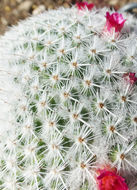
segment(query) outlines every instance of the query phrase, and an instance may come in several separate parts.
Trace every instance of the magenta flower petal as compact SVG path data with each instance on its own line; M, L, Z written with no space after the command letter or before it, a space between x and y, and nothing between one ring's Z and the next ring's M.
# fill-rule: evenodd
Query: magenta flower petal
M125 179L117 174L116 171L117 170L111 171L105 169L100 170L98 171L100 175L97 178L97 179L99 190L129 190L129 189L126 183L125 184Z
M137 77L135 75L137 74L135 73L129 72L131 73L127 73L123 75L123 77L127 83L131 84L132 85L137 82Z
M105 26L108 31L111 32L114 27L115 31L116 32L120 32L122 29L126 20L123 18L123 15L116 12L111 14L111 16L109 12L106 12L106 25Z
M77 2L76 5L79 10L82 10L86 8L89 10L93 10L92 9L94 6L94 4L90 3L89 5L88 2Z
M87 5L88 10L92 10L94 6L94 5L95 4L91 3Z

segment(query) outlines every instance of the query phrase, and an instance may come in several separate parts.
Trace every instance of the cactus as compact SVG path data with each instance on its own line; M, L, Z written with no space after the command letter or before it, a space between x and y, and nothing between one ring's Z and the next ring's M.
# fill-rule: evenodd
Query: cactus
M13 27L0 38L0 153L0 190L98 190L127 190L135 187L137 175L137 88L136 83L137 79L135 74L137 71L137 32L136 28L137 22L131 15L115 13L106 8L97 9L91 5L89 10L86 4L79 4L79 6L66 9L62 8L48 11L40 15L32 17L24 21Z

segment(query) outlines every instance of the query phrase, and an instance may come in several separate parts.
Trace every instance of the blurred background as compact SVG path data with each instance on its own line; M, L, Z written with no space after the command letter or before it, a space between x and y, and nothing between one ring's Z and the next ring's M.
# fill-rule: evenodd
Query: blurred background
M75 4L78 1L76 0L0 0L0 34L3 34L8 27L9 26L16 25L19 20L24 19L29 16L32 15L36 15L44 11L44 10L55 9L61 6L68 8ZM97 7L101 7L105 6L113 8L111 7L114 7L116 11L117 10L121 7L130 2L137 2L137 0L86 0L90 3L94 3ZM137 12L137 10L133 10L136 12Z

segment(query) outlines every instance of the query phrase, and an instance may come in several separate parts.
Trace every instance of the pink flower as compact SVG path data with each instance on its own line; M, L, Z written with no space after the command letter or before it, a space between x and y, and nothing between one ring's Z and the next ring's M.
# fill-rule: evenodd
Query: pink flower
M123 18L123 15L116 12L111 14L111 16L109 12L106 12L106 23L105 28L106 26L107 31L111 32L114 28L115 30L115 32L120 32L123 27L126 20Z
M92 10L94 6L94 4L90 3L88 5L88 2L77 2L76 5L78 9L78 10L82 10L86 8L89 10Z
M97 179L99 190L129 190L129 189L126 183L125 184L125 179L117 174L116 170L101 169L97 171L99 172L97 173L101 174L97 177Z
M136 84L137 78L135 75L137 73L128 72L130 73L125 73L123 76L123 77L127 83L131 84L132 86L135 82Z

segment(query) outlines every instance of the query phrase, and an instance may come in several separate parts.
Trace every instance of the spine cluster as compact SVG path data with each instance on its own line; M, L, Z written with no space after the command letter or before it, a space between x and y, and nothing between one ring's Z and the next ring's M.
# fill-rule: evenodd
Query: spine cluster
M136 28L137 22L131 15L123 15L127 22L115 30L111 29L110 23L106 22L106 8L98 10L94 7L91 11L86 8L79 10L75 7L67 9L52 10L38 16L30 18L13 28L0 39L0 152L0 190L98 190L98 184L101 190L101 183L99 184L98 179L107 180L97 176L102 173L103 168L115 168L118 174L125 178L127 184L134 188L137 177L137 88L136 84L137 60L137 32ZM121 190L128 190L125 184ZM114 18L107 14L109 21ZM115 175L113 173L113 178L117 179Z

